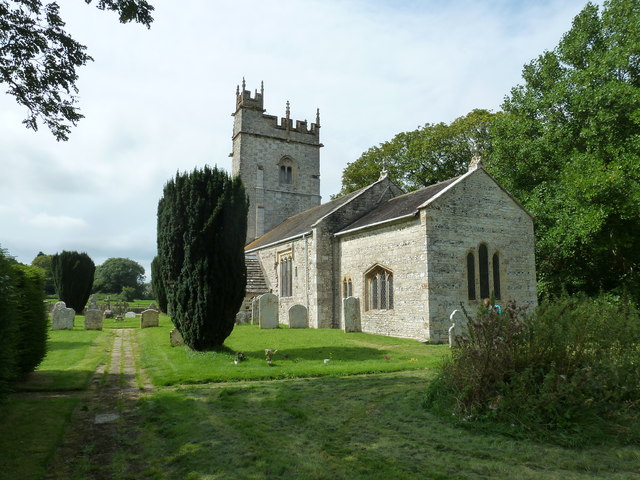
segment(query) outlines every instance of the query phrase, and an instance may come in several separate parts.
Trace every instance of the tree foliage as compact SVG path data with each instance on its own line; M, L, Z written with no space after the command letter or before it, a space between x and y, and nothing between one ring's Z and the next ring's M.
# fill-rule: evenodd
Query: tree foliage
M51 264L53 255L49 255L39 252L37 256L32 260L31 265L42 269L44 277L44 290L47 295L53 295L55 292L55 287L52 274L51 268Z
M93 291L103 293L121 293L125 287L132 289L133 295L140 297L143 291L145 270L140 264L131 259L115 257L107 259L104 263L96 267L93 287Z
M472 157L476 154L483 156L488 155L490 148L490 126L495 115L486 110L476 109L465 116L458 118L448 125L444 123L427 124L411 132L401 132L392 139L366 151L355 161L347 165L343 172L341 195L360 189L376 181L379 177L382 170L386 170L393 181L407 191L413 190L449 179L465 172Z
M161 312L167 313L167 295L166 288L163 281L160 268L160 260L158 256L155 256L151 264L151 283L154 297L158 303L158 307Z
M244 297L246 282L243 245L245 240L248 203L244 188L239 177L231 178L223 171L206 166L201 170L196 169L190 173L179 174L166 184L158 208L158 254L162 279L167 289L168 305L173 322L182 335L187 345L196 350L205 350L221 346L234 327L235 317Z
M52 263L52 271L57 294L60 300L65 302L66 306L73 309L79 314L84 308L90 295L93 283L95 271L95 265L91 258L85 253L81 253L73 251L64 251L53 256Z
M602 10L590 3L575 17L571 28L553 51L544 53L523 68L523 84L514 88L504 102L504 112L493 124L494 154L488 168L526 207L536 218L536 251L541 293L557 292L564 288L569 292L584 291L592 295L601 290L627 290L640 301L640 126L640 3L632 0L611 0L605 2Z
M83 117L76 106L78 90L76 86L78 68L93 60L86 52L86 47L75 40L64 30L65 24L60 16L57 2L44 2L40 0L0 0L0 82L7 84L7 93L15 97L16 101L28 110L27 118L23 122L29 129L38 130L38 121L43 122L51 131L57 140L67 140L71 128ZM149 26L153 20L151 14L153 7L145 0L98 0L95 5L102 10L116 11L122 23L133 21ZM84 0L88 5L93 0Z
M4 249L0 248L0 399L8 390L10 381L15 377L16 353L16 344L15 340L17 329L17 307L15 299L15 290L12 279L12 266L7 253Z

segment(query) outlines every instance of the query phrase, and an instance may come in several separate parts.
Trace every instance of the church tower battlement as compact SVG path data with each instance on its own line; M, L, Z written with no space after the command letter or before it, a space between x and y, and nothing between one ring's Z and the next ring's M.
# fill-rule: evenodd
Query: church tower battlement
M280 118L265 114L264 103L264 86L254 93L246 89L244 77L241 90L239 85L236 90L236 107L233 126L232 174L241 176L250 202L248 217L247 243L261 236L291 216L320 204L320 165L319 152L322 145L319 140L320 118L317 109L315 123L291 119L289 102L286 103L285 116Z

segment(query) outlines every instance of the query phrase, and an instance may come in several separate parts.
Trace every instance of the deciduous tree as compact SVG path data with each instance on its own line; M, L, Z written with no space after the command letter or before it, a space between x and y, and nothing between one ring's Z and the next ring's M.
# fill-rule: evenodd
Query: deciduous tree
M67 140L71 129L82 117L77 107L77 69L93 59L86 52L86 47L75 40L64 30L65 24L60 15L57 2L44 2L40 0L0 0L0 83L6 84L8 93L15 97L16 101L28 110L27 118L22 122L29 128L37 130L39 121L44 123L51 131L57 140ZM133 21L141 23L149 27L153 19L150 15L154 8L145 0L98 0L95 5L102 10L111 10L117 12L122 23ZM88 5L93 0L84 0Z
M131 259L117 257L108 259L96 268L93 290L96 292L107 293L121 293L124 287L133 289L133 295L140 297L142 292L145 270L140 264Z

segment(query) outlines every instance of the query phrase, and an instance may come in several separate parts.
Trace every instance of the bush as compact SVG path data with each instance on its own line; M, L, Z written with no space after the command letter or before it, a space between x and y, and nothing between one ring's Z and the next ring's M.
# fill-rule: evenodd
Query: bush
M95 270L95 264L86 253L64 251L53 256L52 263L52 272L57 295L62 302L63 300L68 308L73 308L78 314L83 311L90 295L93 283Z
M46 352L48 333L48 317L45 306L44 277L40 268L21 265L13 265L17 306L17 323L16 364L18 375L23 376L33 371L43 360Z
M16 323L17 311L17 307L13 277L13 272L11 262L5 250L0 248L0 397L1 399L8 390L10 381L15 378L16 343L17 321Z
M512 305L500 316L495 311L479 310L475 320L469 320L467 337L460 340L460 348L453 350L452 360L444 365L436 380L429 386L425 403L429 408L466 421L491 421L497 426L507 426L512 431L549 439L562 443L577 444L602 438L613 433L627 442L640 440L640 432L636 426L640 410L640 321L637 311L626 300L615 304L604 298L565 297L543 304L528 318Z
M205 166L202 170L195 169L192 173L179 174L166 184L158 208L158 255L161 259L160 266L164 284L172 289L168 294L168 307L172 315L172 320L188 346L196 350L206 350L220 347L233 330L236 314L244 298L246 281L243 246L245 241L248 204L244 188L239 177L231 178L223 171Z

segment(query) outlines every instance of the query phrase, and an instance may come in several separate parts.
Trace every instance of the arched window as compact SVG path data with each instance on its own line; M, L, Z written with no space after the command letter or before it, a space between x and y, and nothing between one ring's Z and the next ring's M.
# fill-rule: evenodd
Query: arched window
M296 171L296 163L291 157L285 156L278 162L279 172L279 185L293 185L295 182L297 172Z
M469 252L467 256L467 276L468 298L470 300L476 300L476 291L475 268L475 258L473 253Z
M478 249L479 265L480 287L480 297L483 299L488 298L490 294L489 283L489 275L488 252L486 244L480 244Z
M371 270L365 276L366 292L366 310L390 310L394 308L393 283L393 273L379 265Z
M343 298L345 298L353 296L353 286L352 281L350 277L344 277L343 282Z
M493 281L494 295L496 299L501 299L500 272L500 267L499 256L497 252L493 256L492 260L493 276Z

